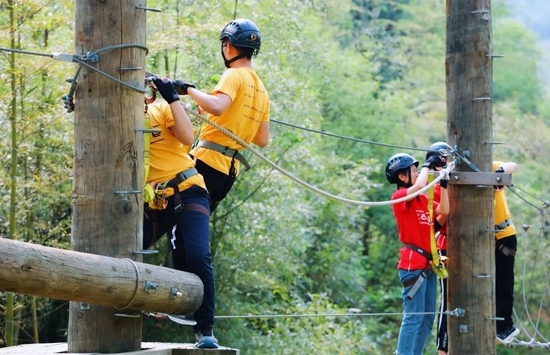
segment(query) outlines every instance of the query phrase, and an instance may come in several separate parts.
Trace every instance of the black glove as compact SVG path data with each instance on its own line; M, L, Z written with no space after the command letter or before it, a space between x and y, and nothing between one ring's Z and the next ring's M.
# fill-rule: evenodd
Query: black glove
M175 90L174 86L170 80L166 78L161 79L157 77L153 78L153 82L160 93L167 103L171 104L172 103L179 100L179 97Z
M172 81L172 83L175 88L176 92L180 95L187 95L188 93L188 88L195 88L195 86L191 84L183 82L184 81L177 79L179 80L176 80Z
M430 156L422 166L423 167L427 167L431 170L432 170L436 167L441 167L445 166L446 162L445 158L439 155L432 155L434 156Z
M440 180L439 183L441 187L442 188L447 189L448 185L448 180L444 178Z

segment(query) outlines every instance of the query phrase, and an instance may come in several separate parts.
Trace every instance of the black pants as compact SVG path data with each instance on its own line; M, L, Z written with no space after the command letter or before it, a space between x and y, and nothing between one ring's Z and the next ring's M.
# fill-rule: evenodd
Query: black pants
M197 159L196 162L196 168L203 177L210 197L210 211L213 212L218 205L226 196L231 189L237 177L232 177L217 170L211 167L202 161Z
M496 271L495 275L496 295L496 316L504 318L504 321L497 321L497 332L502 332L513 325L513 321L512 316L513 312L514 290L514 264L515 258L512 256L507 256L500 250L496 247L495 254L495 263ZM511 236L499 239L499 242L512 249L515 251L517 250L517 238L515 234Z
M447 314L443 313L443 312L447 311L447 278L443 279L439 279L440 285L440 305L438 318L437 331L437 350L448 351L448 341L447 318ZM446 256L446 250L440 250L439 252L440 256Z

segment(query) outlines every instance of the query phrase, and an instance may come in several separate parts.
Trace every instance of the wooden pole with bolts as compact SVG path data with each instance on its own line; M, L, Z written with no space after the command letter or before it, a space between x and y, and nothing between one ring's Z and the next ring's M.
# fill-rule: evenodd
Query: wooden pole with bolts
M75 53L82 55L89 53L97 53L97 57L90 58L89 66L83 66L77 79L78 85L74 99L74 137L75 141L74 166L72 231L71 244L75 251L141 261L141 256L134 253L142 248L142 195L138 192L143 189L144 174L143 157L143 134L135 129L143 128L144 112L144 94L130 87L144 88L145 43L146 33L146 11L138 7L144 2L135 0L105 1L76 0L75 5ZM75 353L90 352L112 353L133 351L141 349L142 331L141 317L118 317L115 307L94 305L84 311L79 302L71 302L69 309L68 350ZM141 313L128 311L135 316Z
M494 245L493 200L493 187L489 184L481 185L471 184L451 184L449 189L451 208L448 220L448 309L465 309L464 317L448 317L449 353L455 355L478 354L496 354L495 336ZM447 0L446 74L447 110L448 118L447 125L448 143L457 145L458 151L480 170L480 174L491 171L492 163L492 116L492 61L491 0ZM462 171L472 171L470 166L463 159L454 171L458 174Z

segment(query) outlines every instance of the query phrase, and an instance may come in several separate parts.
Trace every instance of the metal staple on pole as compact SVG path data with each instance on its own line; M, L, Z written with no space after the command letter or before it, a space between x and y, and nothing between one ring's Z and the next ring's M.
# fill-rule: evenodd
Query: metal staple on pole
M139 270L137 265L133 260L128 258L123 258L126 260L130 261L132 264L135 270L136 276L136 280L135 285L134 292L129 302L123 307L115 307L117 306L113 307L118 310L124 310L128 308L133 302L137 294L137 293L139 282L140 275Z

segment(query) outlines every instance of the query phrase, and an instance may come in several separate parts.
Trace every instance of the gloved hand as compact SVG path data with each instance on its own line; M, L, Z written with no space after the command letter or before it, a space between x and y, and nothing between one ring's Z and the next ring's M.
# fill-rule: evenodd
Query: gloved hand
M195 86L191 84L183 82L183 81L179 79L177 80L172 81L173 86L174 85L176 92L180 95L187 95L188 93L188 88L195 88Z
M442 167L446 165L446 161L445 157L438 155L431 155L422 166L423 167L427 167L431 170L432 170L436 167Z
M179 97L175 90L174 86L170 80L165 78L154 77L153 82L160 93L167 103L171 104L172 103L179 100Z
M447 189L448 185L448 180L446 178L442 178L439 182L439 183L441 187L442 188Z

